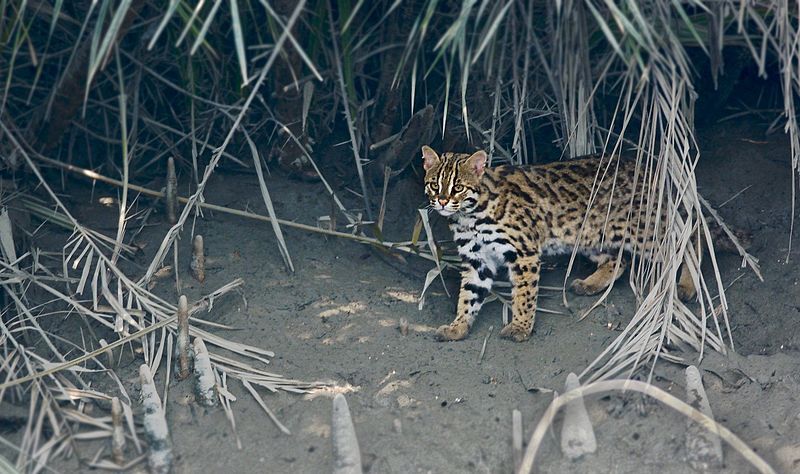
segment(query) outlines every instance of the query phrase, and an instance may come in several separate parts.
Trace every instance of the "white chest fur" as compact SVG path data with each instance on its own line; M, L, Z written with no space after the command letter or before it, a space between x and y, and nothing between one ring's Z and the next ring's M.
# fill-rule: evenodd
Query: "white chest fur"
M507 235L494 223L488 222L480 216L464 216L451 223L451 229L454 235L454 240L458 246L459 255L476 269L482 266L487 268L494 272L506 266L509 252L516 253L515 249Z

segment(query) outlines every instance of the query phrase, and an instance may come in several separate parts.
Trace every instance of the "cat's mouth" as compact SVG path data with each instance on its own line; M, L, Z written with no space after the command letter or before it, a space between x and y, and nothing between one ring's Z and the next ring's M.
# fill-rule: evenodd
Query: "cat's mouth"
M459 206L454 206L450 204L443 206L439 204L434 204L434 208L440 215L445 216L451 216L459 211Z

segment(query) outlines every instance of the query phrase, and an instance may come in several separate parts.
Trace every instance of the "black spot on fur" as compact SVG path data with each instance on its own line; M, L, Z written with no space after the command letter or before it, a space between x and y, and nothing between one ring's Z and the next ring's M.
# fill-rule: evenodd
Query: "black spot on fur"
M504 251L503 256L505 261L511 263L515 262L517 259L517 252L513 250L509 250L505 252Z
M507 266L503 266L499 268L498 269L495 275L495 278L499 280L507 280L509 275L508 274L508 268Z
M464 287L464 289L472 292L477 295L477 298L481 301L487 297L488 293L487 289L471 283L467 283Z
M494 276L492 271L485 267L478 271L478 275L480 279L480 280L493 279Z

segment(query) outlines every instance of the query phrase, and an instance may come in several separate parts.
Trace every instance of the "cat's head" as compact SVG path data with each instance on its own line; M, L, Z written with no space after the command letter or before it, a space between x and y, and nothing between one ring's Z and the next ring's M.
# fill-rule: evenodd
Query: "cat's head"
M438 155L434 150L427 146L422 146L423 166L426 172L425 177L425 191L430 203L431 207L444 216L449 216L459 211L468 212L477 204L480 180L485 170L487 155L483 150L470 154L452 153L448 152Z

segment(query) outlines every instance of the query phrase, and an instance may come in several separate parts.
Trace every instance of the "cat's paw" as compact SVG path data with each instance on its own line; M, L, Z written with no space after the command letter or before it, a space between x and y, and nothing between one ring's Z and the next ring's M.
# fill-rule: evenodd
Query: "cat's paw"
M523 327L516 326L512 323L510 323L501 329L500 336L504 338L511 339L517 342L523 342L527 340L530 336L529 332L522 328Z
M465 338L467 334L469 329L467 324L452 326L454 325L443 325L439 327L436 331L435 336L438 341L453 341L460 340Z
M604 288L592 284L587 282L586 279L574 279L570 285L570 290L574 293L578 295L592 295L596 294L604 289Z

